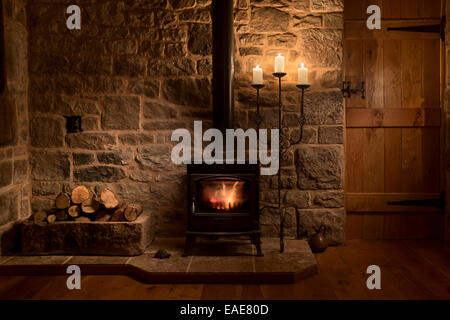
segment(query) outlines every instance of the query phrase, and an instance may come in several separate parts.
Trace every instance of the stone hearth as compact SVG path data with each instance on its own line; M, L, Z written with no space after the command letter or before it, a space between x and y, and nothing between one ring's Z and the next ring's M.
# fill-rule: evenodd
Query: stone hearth
M153 239L154 233L154 220L151 211L146 211L135 222L61 222L50 224L37 224L31 221L25 221L21 223L21 244L22 254L28 255L69 254L81 255L132 256L139 255L143 253Z
M75 256L22 256L0 257L0 275L65 275L68 265L79 265L82 275L127 275L144 282L155 283L169 283L173 282L186 283L292 283L306 277L317 273L316 260L305 240L287 240L286 245L286 253L279 254L279 239L273 238L265 238L262 244L265 257L255 257L254 248L245 240L209 241L199 241L192 256L182 257L184 238L158 238L147 249L144 254L136 257ZM164 248L171 254L171 258L161 260L153 257L159 248Z

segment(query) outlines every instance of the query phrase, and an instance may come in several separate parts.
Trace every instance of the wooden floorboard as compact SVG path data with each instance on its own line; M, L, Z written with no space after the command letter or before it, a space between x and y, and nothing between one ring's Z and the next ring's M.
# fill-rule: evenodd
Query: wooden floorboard
M58 276L0 277L0 299L131 299L135 300L144 299L191 299L195 300L200 299L246 300L255 299L293 300L302 299L450 299L450 248L444 246L438 241L385 241L351 240L345 247L331 247L325 253L316 255L319 273L294 284L278 285L174 284L144 284L125 276L82 276L82 290L67 290L65 276ZM366 268L373 264L380 265L382 290L368 290L366 286L367 275Z

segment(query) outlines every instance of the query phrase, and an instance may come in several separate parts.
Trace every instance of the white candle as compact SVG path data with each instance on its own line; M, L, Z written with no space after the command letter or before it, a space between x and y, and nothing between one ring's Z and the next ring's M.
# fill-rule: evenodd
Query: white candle
M308 83L308 69L304 67L304 66L303 62L300 67L299 69L298 67L298 84L301 85L307 85Z
M275 58L275 73L284 73L284 69L285 57L281 55L281 53L276 57Z
M262 68L258 65L254 68L253 69L253 84L256 85L262 85L263 83L263 72Z

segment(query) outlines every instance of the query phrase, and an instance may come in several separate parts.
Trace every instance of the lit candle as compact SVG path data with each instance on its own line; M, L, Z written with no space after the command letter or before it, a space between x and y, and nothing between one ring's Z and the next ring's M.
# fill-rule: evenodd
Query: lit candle
M263 83L263 72L262 67L261 69L259 65L257 65L256 68L253 68L253 84L256 85L262 85Z
M303 62L300 67L299 69L298 67L298 84L301 85L307 85L308 83L308 69L304 67L304 66Z
M277 55L279 56L275 57L275 73L284 73L284 69L285 57L280 54Z

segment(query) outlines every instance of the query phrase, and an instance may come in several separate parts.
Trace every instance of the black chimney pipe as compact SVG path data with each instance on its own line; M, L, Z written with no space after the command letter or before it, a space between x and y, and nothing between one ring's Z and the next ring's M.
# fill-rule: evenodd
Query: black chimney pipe
M234 96L233 92L234 72L234 23L233 0L212 0L212 19L213 35L212 39L213 43L213 78L212 83L213 105L213 127L223 132L227 129L234 129Z

